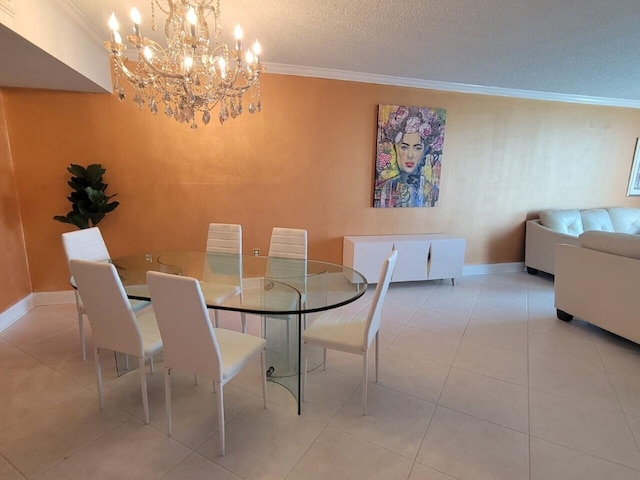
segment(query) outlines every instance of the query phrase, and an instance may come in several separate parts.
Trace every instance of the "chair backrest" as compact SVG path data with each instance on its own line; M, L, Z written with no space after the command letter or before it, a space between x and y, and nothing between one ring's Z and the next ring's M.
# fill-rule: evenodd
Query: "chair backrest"
M94 345L138 356L143 356L144 352L142 337L137 323L136 318L114 265L106 262L100 262L77 259L70 259L70 269L83 302L91 327Z
M304 290L306 287L306 279L307 267L306 263L307 255L307 231L302 229L293 229L287 228L273 227L269 251L269 257L266 272L266 276L284 281Z
M85 229L63 233L62 238L63 246L68 263L72 259L80 259L104 262L110 258L108 250L98 227L92 227Z
M395 266L398 254L398 250L393 250L391 254L384 261L373 299L367 318L367 323L364 335L364 349L368 348L380 327L382 310L384 301Z
M212 253L242 254L242 227L238 224L230 224L210 223L209 225L207 241L206 247L206 251Z
M302 229L295 229L278 227L274 227L272 231L268 257L303 259L307 259L307 231Z
M147 275L147 282L155 315L162 339L164 364L166 368L176 368L194 374L198 374L217 381L222 381L222 362L219 348L199 283L195 278L172 275L159 272L149 271Z
M202 278L206 281L210 281L216 278L225 283L238 284L242 289L242 227L238 224L232 224L210 223L208 233L206 249L208 254Z

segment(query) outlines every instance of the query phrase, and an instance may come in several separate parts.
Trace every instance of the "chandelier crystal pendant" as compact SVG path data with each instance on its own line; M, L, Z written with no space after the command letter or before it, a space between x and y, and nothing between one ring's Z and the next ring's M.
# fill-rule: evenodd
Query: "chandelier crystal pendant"
M189 123L192 129L197 128L197 117L207 126L211 118L211 111L216 109L220 123L243 114L243 96L249 96L248 112L253 113L261 111L260 90L260 77L263 67L260 61L261 47L257 39L251 49L243 50L242 45L243 32L238 24L234 29L235 47L217 43L220 32L220 0L150 0L152 12L152 30L156 31L155 16L155 5L167 15L164 32L167 44L164 48L153 40L141 35L141 15L135 7L131 10L133 33L127 36L128 43L137 53L137 61L132 69L126 67L126 47L118 30L118 22L113 12L110 18L111 40L104 43L111 56L114 72L114 90L122 101L126 97L122 83L123 79L130 83L134 90L133 100L141 110L145 104L154 115L161 107L165 114L181 123ZM210 39L208 20L212 22L212 34Z

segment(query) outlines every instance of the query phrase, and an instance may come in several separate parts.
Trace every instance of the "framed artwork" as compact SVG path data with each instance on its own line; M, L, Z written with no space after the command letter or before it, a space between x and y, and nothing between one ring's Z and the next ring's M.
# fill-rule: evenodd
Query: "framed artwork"
M445 132L446 110L422 107L383 105L379 105L377 143L375 165L374 208L409 207L434 207L438 205L440 190L443 145Z
M640 196L640 137L636 141L635 152L630 175L627 193L627 196Z

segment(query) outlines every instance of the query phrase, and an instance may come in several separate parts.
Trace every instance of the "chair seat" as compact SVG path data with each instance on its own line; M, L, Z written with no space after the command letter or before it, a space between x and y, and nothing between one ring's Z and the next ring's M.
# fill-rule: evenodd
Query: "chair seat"
M218 328L214 328L214 330L218 343L222 360L223 380L231 378L239 372L243 368L247 361L266 347L266 341L262 338L230 330Z
M232 297L241 293L241 289L240 286L231 284L227 285L220 285L200 282L201 289L206 303L209 305L218 305Z
M355 314L336 311L327 311L320 316L304 331L302 336L305 343L312 344L318 344L330 349L355 353L363 352L363 341L366 324L366 316Z
M138 324L143 343L144 353L145 357L153 356L162 351L163 344L155 316L152 312L147 312L136 319Z

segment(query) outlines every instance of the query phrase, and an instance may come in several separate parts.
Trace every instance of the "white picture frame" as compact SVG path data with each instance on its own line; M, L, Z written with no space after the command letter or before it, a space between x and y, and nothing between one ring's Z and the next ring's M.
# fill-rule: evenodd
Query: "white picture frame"
M640 196L640 137L636 141L634 156L628 185L627 196Z

